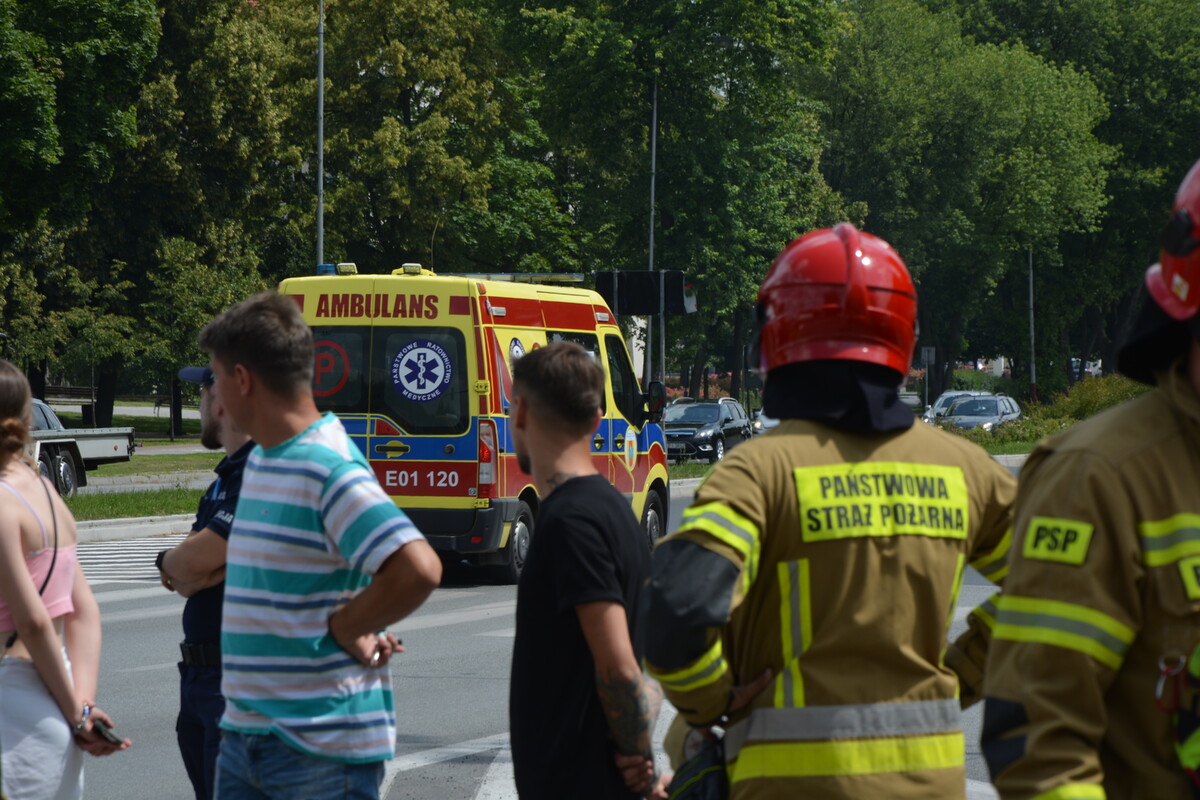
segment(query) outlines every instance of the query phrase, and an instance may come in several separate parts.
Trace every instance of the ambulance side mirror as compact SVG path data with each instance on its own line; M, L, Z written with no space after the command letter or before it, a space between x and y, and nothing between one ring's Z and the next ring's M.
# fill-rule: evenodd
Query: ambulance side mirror
M664 409L666 405L666 397L665 386L660 381L651 381L647 386L647 392L643 395L647 410L645 417L646 421L657 423L661 421Z

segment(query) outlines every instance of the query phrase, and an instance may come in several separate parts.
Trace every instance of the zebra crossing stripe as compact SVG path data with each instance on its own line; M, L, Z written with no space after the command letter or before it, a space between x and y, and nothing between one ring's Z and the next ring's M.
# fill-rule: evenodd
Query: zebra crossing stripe
M187 533L134 539L81 542L77 545L78 558L89 583L93 587L112 583L129 582L159 582L159 575L153 564L158 551L174 547L186 538Z

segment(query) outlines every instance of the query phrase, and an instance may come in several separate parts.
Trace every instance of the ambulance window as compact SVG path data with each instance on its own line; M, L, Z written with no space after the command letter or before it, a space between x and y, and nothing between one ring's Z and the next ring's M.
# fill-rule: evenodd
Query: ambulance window
M614 400L620 413L626 420L635 425L640 425L641 419L640 410L642 406L641 392L629 361L622 339L615 335L607 335L605 341L608 358L608 367Z
M363 376L366 368L370 328L366 326L313 327L314 350L313 394L320 410L341 413L366 412L366 381Z
M603 363L600 359L600 348L598 336L592 334L574 331L553 331L547 330L547 343L563 341L569 341L580 345L598 361L603 368ZM602 395L602 413L607 414L607 398Z
M386 415L408 434L461 434L468 430L471 419L468 406L471 384L466 357L465 341L462 332L453 327L376 327L373 350L371 412Z

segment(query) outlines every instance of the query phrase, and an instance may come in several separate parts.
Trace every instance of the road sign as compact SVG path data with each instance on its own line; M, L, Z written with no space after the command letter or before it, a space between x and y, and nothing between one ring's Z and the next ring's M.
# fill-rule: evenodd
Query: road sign
M927 366L935 362L936 355L936 349L932 346L925 346L921 348L921 362Z

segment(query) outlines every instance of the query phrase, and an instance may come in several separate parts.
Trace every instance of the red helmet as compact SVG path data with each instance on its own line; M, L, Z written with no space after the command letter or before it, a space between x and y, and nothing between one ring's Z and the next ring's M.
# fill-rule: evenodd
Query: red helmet
M1197 161L1183 180L1176 195L1171 219L1162 233L1160 262L1147 269L1145 280L1148 290L1158 305L1174 320L1186 320L1195 315L1200 308L1200 161Z
M758 339L759 367L766 372L791 363L830 359L862 361L881 365L907 375L915 342L916 294L913 282L900 256L887 242L844 222L832 228L813 231L793 241L778 255L759 291L760 330Z

